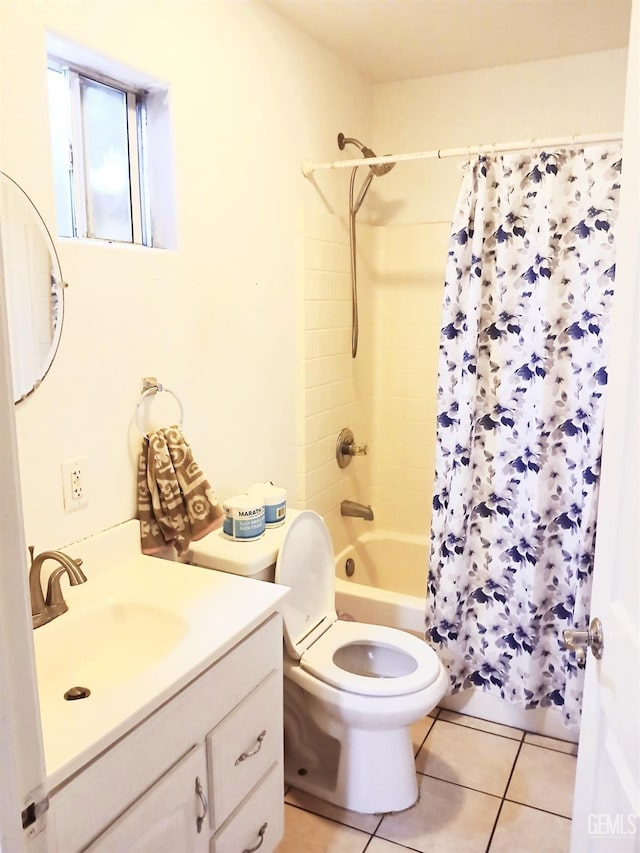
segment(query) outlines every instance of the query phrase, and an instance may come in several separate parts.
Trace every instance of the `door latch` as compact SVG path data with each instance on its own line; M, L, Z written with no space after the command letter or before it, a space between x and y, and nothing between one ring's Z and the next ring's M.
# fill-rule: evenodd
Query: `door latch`
M24 803L25 806L21 813L22 828L30 839L42 831L46 824L46 814L49 808L49 798L44 788L39 788L30 792L26 797Z
M604 645L602 624L598 618L594 618L591 623L587 631L571 630L563 630L563 637L564 644L567 650L574 652L578 666L584 668L586 664L586 652L589 647L596 659L601 659Z

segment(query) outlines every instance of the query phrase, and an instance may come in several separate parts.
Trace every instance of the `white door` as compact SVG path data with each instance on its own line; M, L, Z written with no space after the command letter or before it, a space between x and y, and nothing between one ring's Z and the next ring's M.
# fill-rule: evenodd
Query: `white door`
M591 616L599 618L603 626L604 648L600 661L588 652L572 829L572 853L640 853L640 457L640 423L638 397L640 393L640 135L640 0L634 0L629 51L618 260L607 404Z
M0 583L0 765L1 771L0 794L0 852L5 853L16 851L43 851L47 849L46 833L41 831L46 819L46 813L38 815L37 805L44 799L45 773L33 651L33 641L27 583L27 571L17 457L15 426L3 279L0 272ZM23 830L22 812L30 806L23 819L29 826Z

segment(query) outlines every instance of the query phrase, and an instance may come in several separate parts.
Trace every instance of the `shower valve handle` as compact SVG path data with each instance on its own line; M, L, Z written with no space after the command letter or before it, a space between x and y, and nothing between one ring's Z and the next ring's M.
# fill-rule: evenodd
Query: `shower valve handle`
M336 446L336 458L340 469L345 467L350 463L352 456L360 456L367 455L368 449L367 444L356 444L354 438L353 431L349 428L344 428L338 436Z
M368 451L368 446L365 444L348 444L344 446L343 452L352 456L358 456L367 455Z

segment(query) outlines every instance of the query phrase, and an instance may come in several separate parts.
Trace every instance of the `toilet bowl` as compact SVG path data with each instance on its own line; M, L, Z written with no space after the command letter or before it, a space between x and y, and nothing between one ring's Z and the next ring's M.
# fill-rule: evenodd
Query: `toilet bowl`
M285 782L351 811L374 813L404 810L416 802L418 791L410 726L431 711L446 692L448 678L435 652L424 641L395 628L338 620L335 608L335 575L333 546L322 517L311 511L303 511L293 520L285 534L276 562L275 580L292 588L283 605L284 638Z
M187 559L194 564L281 583L291 588L282 605L284 644L284 696L285 782L345 809L369 814L404 810L416 802L418 790L410 726L434 708L448 689L448 677L434 650L425 641L398 629L338 619L335 608L335 569L332 543L323 519L316 512L288 510L285 525L252 543L229 542L218 530L193 545Z

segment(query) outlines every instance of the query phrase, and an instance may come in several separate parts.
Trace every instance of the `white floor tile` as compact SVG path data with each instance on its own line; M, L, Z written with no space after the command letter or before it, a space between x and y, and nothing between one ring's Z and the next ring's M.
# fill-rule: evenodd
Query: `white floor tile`
M285 805L285 836L277 849L277 853L326 853L363 853L370 836L357 830L339 824L290 805Z
M519 746L517 741L462 726L437 719L416 759L416 766L419 772L447 781L499 796L504 794Z
M497 735L520 741L521 741L524 733L519 729L466 715L456 712L443 709L440 714L439 719L465 726Z
M422 718L411 726L411 734L414 747L414 754L418 751L424 740L424 739L432 727L435 721L432 717L428 716Z
M409 853L409 849L403 846L387 840L375 837L371 840L370 844L366 849L366 853Z
M569 818L571 818L575 780L576 757L525 743L520 751L506 795L508 800L541 809Z
M547 748L566 753L570 755L577 756L578 744L571 742L530 733L525 733L524 742L534 745Z
M420 796L416 805L406 811L384 817L376 833L376 837L383 838L425 853L483 853L486 849L500 804L499 798L425 776L420 779ZM378 853L388 853L385 849Z
M374 832L381 819L381 815L368 815L346 810L292 787L285 798L285 802L299 807L305 810L371 834Z
M542 853L568 853L570 844L571 821L566 818L551 814L510 802L505 802L502 807L494 835L488 853Z

